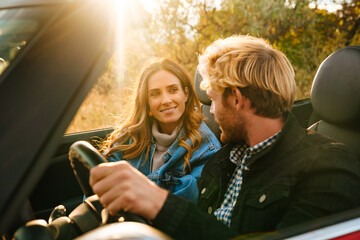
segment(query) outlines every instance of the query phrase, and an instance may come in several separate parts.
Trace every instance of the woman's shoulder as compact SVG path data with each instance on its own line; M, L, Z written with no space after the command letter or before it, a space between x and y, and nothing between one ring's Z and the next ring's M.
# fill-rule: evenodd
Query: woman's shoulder
M216 138L212 131L211 130L204 121L202 121L198 129L202 134L212 136Z
M203 140L206 140L206 142L210 142L212 145L221 147L221 145L219 141L211 130L203 120L201 124L200 123L199 131L201 135Z

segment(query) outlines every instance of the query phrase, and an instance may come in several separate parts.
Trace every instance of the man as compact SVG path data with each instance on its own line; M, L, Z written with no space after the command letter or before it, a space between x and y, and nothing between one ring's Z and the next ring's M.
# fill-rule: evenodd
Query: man
M272 231L358 206L360 201L360 166L358 160L343 145L300 127L295 118L290 112L294 99L295 93L294 71L290 63L283 53L274 49L262 39L246 36L235 36L216 41L206 49L199 59L199 70L203 78L202 86L212 100L211 111L221 128L221 140L225 144L205 165L198 183L200 194L197 206L158 187L124 161L114 164L104 164L92 169L90 183L104 206L114 215L122 209L142 216L150 220L155 227L177 239L225 239L247 233Z

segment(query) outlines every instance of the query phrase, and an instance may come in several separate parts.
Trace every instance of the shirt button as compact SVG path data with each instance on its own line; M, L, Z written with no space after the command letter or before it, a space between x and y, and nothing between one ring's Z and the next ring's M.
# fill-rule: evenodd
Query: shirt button
M201 190L201 194L204 194L206 192L206 188L204 188Z
M266 195L264 194L260 196L262 197L259 198L259 202L262 203L266 200Z
M213 207L209 207L208 210L208 214L212 214L213 209L211 208Z

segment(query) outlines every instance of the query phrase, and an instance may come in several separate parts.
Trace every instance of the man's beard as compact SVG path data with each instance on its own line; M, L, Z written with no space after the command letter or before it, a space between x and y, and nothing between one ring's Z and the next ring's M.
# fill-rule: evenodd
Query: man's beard
M237 144L242 142L246 142L247 134L247 130L245 126L244 120L241 118L235 119L228 115L228 114L232 114L228 112L227 114L226 112L226 117L221 117L218 122L221 127L220 141L224 144L231 143L235 143Z

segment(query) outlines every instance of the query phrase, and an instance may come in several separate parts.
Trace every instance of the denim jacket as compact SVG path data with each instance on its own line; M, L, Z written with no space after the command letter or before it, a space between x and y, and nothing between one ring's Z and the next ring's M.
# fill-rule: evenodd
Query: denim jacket
M187 151L184 147L179 146L179 139L184 136L184 131L182 128L177 137L167 151L164 157L164 165L151 173L153 156L156 148L154 139L153 137L147 160L146 158L146 151L132 159L127 159L127 161L159 186L164 188L177 195L185 198L191 201L196 202L198 198L198 194L197 179L200 177L202 169L205 163L221 146L216 137L203 121L199 128L200 133L202 137L202 142L199 148L193 152L191 157L189 160L191 171L187 167L184 172L183 168L184 164L184 157ZM122 160L122 152L116 152L107 160L112 161L118 161ZM192 145L191 140L187 138L186 142Z

